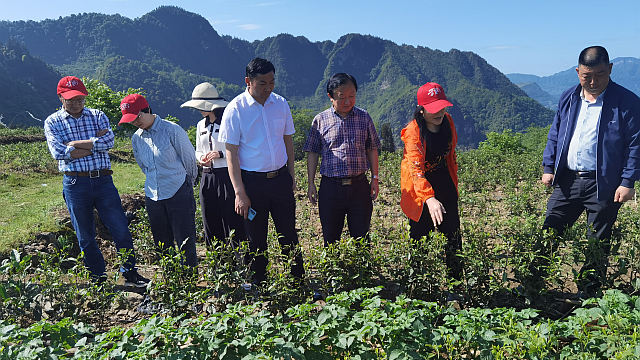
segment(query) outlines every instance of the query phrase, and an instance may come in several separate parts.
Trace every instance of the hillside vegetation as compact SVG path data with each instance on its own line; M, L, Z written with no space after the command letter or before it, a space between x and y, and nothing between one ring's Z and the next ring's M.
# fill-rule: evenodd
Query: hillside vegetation
M455 106L451 110L459 130L461 145L477 145L487 132L504 130L523 131L531 125L545 126L551 123L553 113L529 97L505 76L476 54L455 49L445 52L425 47L402 45L368 35L346 34L336 41L311 42L305 38L284 34L252 42L219 35L203 17L174 6L162 6L139 18L129 19L121 16L88 13L40 21L0 22L0 39L13 39L66 75L95 78L120 91L130 88L143 88L156 112L162 116L170 114L180 119L180 124L187 128L197 122L200 116L191 110L178 108L180 104L190 98L192 89L200 82L209 81L215 84L223 97L229 100L244 89L244 67L255 55L270 59L276 67L276 91L290 100L293 107L317 112L329 106L325 88L328 79L334 72L349 72L359 81L358 105L370 112L378 125L389 123L396 137L412 115L417 88L428 81L440 82ZM4 109L4 99L0 99L0 108ZM6 111L5 117L14 116L12 112Z

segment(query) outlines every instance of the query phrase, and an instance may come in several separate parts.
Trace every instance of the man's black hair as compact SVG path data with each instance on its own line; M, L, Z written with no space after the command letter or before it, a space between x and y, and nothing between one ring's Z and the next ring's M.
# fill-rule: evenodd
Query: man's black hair
M268 60L256 57L246 66L246 77L252 79L259 75L263 75L273 71L275 76L275 69L272 63Z
M146 108L140 110L140 112L149 114L153 114L152 111L150 107L146 107Z
M592 46L584 49L580 54L578 64L588 67L594 67L603 64L609 65L610 64L608 52L604 47L600 46Z
M342 85L346 84L350 82L354 85L356 92L358 88L356 80L352 75L345 73L335 73L329 80L327 84L327 92L333 100L333 93L336 88Z

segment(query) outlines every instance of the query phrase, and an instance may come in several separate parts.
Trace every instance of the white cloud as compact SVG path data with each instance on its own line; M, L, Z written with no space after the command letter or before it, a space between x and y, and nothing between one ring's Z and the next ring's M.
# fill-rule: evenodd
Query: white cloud
M255 30L261 28L261 25L253 24L242 24L244 25L239 25L238 27L244 30Z
M277 2L272 2L270 3L263 3L257 4L254 6L272 6L277 4Z

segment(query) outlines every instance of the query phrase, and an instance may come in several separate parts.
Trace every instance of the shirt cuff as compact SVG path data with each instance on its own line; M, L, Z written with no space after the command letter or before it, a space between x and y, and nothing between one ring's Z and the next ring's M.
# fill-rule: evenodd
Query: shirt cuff
M554 174L554 166L546 166L545 164L543 171L543 173L548 174Z
M620 186L621 186L633 189L635 181L627 178L623 178L620 184Z
M71 146L67 146L65 151L64 158L65 161L73 161L77 159L72 158L71 153L74 149L75 151L75 147Z

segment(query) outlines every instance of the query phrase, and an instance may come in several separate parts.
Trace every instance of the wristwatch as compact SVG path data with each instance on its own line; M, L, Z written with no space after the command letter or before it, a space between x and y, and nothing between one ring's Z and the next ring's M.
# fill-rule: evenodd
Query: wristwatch
M379 181L379 175L372 175L372 179L378 179Z

